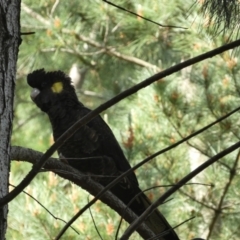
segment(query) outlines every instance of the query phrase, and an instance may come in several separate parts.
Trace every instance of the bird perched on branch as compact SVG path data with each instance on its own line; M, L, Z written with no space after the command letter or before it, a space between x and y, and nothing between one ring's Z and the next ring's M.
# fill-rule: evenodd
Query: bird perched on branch
M105 186L110 183L113 179L131 168L131 167L124 155L123 152L111 130L101 117L97 116L71 136L58 150L59 155L63 156L66 162L73 167L89 174L101 184ZM27 82L33 89L31 95L32 100L43 112L47 113L52 126L54 139L55 141L70 127L80 119L86 115L91 111L82 104L78 99L74 88L71 84L71 79L61 71L45 72L43 68L30 73L27 77ZM116 184L110 191L127 205L137 195L138 195L132 202L129 207L134 212L138 215L142 214L151 203L144 193L142 193L138 185L138 180L133 172ZM148 226L156 235L165 231L167 231L165 236L158 238L162 240L180 240L167 221L159 211L155 210L147 219L145 222Z

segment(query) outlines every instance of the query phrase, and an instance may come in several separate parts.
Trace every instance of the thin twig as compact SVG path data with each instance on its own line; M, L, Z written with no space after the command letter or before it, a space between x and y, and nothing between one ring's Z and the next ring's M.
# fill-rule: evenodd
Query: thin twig
M61 0L56 0L54 3L50 12L50 15L53 16L53 14L57 7L60 1Z
M215 213L209 226L209 230L208 234L207 239L210 239L214 229L215 224L217 221L219 217L222 212L222 206L227 193L231 185L233 180L236 175L236 170L240 157L240 150L239 150L232 167L229 172L229 179L223 190L222 194L219 201L217 208L215 209Z
M46 25L50 26L51 22L47 20L39 14L35 12L25 4L26 3L21 2L21 6L22 10L23 10L34 18L36 19L45 25Z
M193 201L199 204L208 209L215 211L217 209L213 207L209 205L208 205L205 203L197 199L191 195L187 193L180 189L179 188L179 193L180 193L186 196L192 200Z
M149 240L155 240L159 238L160 237L164 237L171 229L175 229L189 221L195 218L195 216L192 217L184 221L172 228L164 231L164 232L157 235L148 239Z
M23 193L27 195L40 205L43 209L49 213L55 220L59 220L65 223L67 223L66 221L58 217L57 217L53 214L40 202L34 197L27 192L23 190ZM78 235L79 233L74 227L70 226ZM9 187L10 186L15 188L16 186L12 184L9 183Z
M90 206L89 209L89 210L93 223L95 228L100 239L103 240L103 239L99 231L93 216L91 210ZM88 196L88 200L87 200L89 204L89 194Z
M170 25L164 25L152 20L142 16L134 12L122 7L111 2L106 0L102 0L107 3L108 3L108 4L113 6L121 10L129 13L133 15L141 18L147 21L155 24L161 27L172 28L177 28L186 29L188 28L178 26Z
M114 47L108 46L104 46L101 44L83 35L79 34L74 31L66 29L62 29L63 33L65 33L69 35L74 35L76 39L84 42L89 44L90 45L99 49L103 51L102 52L107 54L108 55L113 56L119 59L138 65L142 67L151 68L155 71L160 71L160 68L157 66L138 58L131 56L123 54L120 52L116 51L116 48Z
M35 32L21 32L20 35L30 35L35 34Z

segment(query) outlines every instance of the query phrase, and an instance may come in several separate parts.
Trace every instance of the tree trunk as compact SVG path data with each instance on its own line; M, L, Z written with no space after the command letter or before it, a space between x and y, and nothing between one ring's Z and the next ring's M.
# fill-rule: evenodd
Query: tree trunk
M18 53L18 49L20 40L20 1L16 0L0 0L0 199L8 193L8 182L10 166L10 140L12 128L13 112L13 103L15 83L16 65ZM8 206L6 205L0 209L0 240L6 239L5 237L7 226L7 220Z

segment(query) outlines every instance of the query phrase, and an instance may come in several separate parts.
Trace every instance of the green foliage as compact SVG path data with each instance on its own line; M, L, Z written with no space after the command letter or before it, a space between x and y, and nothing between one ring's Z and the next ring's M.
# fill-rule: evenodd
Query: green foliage
M207 29L197 7L191 8L193 1L166 0L162 1L132 0L113 1L119 5L162 24L184 27L189 29L167 27L163 28L115 8L99 0L79 1L42 1L36 1L23 0L21 23L23 32L34 31L35 35L22 35L23 41L20 48L15 100L15 114L12 144L32 148L43 152L53 143L50 124L46 116L37 109L29 98L30 90L26 83L26 75L36 69L56 70L60 69L68 73L73 63L77 63L80 69L87 69L82 87L77 89L81 101L90 108L94 108L106 100L150 76L156 72L225 43L226 36L217 37ZM104 112L103 116L113 130L132 165L203 127L239 106L239 85L238 81L240 70L237 57L230 51L183 70L157 82L126 99ZM234 152L228 155L196 177L192 182L202 182L213 186L186 185L169 201L159 208L170 222L174 226L191 217L196 216L194 220L187 222L176 230L182 240L197 237L216 239L238 239L238 205L239 193L238 154ZM142 190L152 186L174 184L201 163L239 140L239 117L237 113L184 144L156 158L136 171ZM64 225L61 221L56 220L31 198L22 193L17 199L10 203L8 239L53 239ZM87 203L88 195L84 191L64 180L57 178L51 173L41 173L26 190L56 216L68 221L75 212ZM113 239L119 220L118 215L98 201L92 208L93 215L103 239ZM97 239L98 237L89 213L86 213L72 225L81 235L79 236L70 228L62 239ZM26 163L13 162L10 183L17 185L31 166ZM167 187L161 187L146 192L150 199L154 199L164 193ZM127 227L126 223L121 227L121 232ZM92 91L90 96L87 91ZM131 239L137 239L136 235Z

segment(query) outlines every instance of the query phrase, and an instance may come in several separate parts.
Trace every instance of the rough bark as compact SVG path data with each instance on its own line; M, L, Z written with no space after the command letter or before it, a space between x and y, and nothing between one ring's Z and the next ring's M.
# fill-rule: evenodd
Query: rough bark
M8 181L10 166L10 140L12 128L13 110L13 101L15 84L16 62L17 62L18 50L20 39L20 0L0 0L0 199L8 193ZM2 208L0 208L0 240L5 239L6 230L7 226L7 220L8 206L6 205Z

